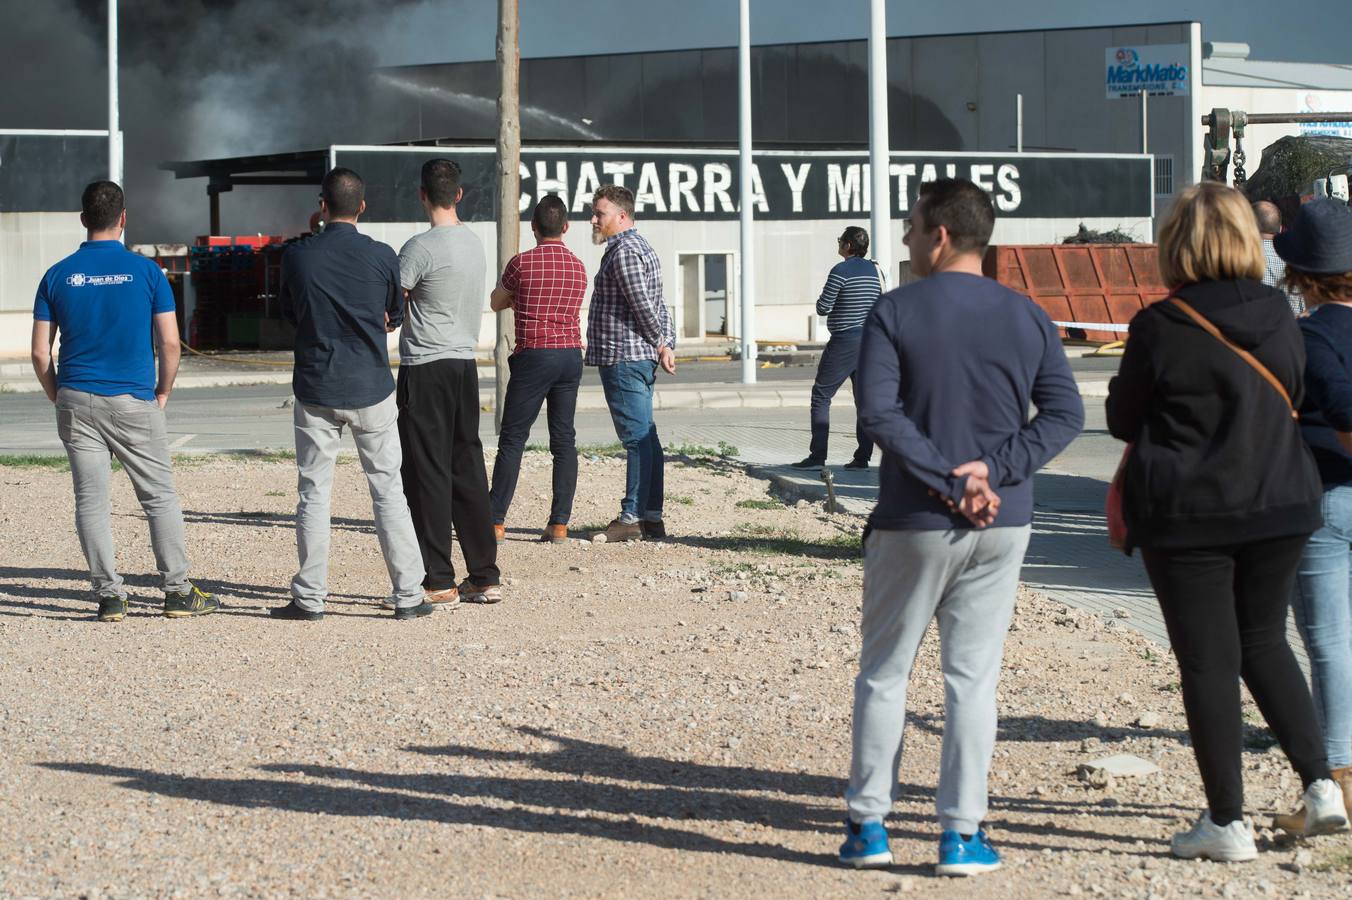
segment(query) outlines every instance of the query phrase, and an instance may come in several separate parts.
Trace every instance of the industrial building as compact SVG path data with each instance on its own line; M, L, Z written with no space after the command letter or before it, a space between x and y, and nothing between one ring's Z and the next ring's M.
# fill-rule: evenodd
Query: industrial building
M1117 228L1147 242L1178 191L1196 180L1201 167L1204 114L1217 105L1262 113L1352 110L1352 71L1345 66L1250 61L1242 45L1205 45L1199 23L1184 23L896 38L887 40L892 216L904 220L920 182L945 175L967 176L991 189L999 215L996 244L1056 243L1084 225L1097 230ZM662 257L669 303L680 335L737 334L738 280L736 50L728 48L522 59L522 211L547 192L563 195L576 218L567 240L593 272L601 251L590 244L587 197L596 184L617 180L636 190L637 222ZM753 130L756 144L756 336L763 340L796 341L819 336L812 306L835 256L835 238L846 224L868 224L866 41L761 45L752 49ZM496 77L492 61L390 68L376 74L372 105L382 112L368 132L333 136L333 146L302 152L167 163L177 177L204 179L202 232L208 232L234 189L316 184L331 164L349 165L367 178L369 207L362 229L396 247L425 226L417 199L418 166L429 156L450 156L465 168L466 198L461 213L483 240L494 270L493 148ZM0 354L24 351L33 282L26 280L74 246L74 241L18 271L0 258ZM1245 141L1252 172L1262 148L1282 135L1347 126L1310 124L1251 126ZM215 309L213 316L268 316L267 297L246 310ZM22 231L0 194L0 233ZM491 341L486 284L484 346ZM183 303L195 307L197 297L189 282ZM267 333L265 328L239 327L235 334Z

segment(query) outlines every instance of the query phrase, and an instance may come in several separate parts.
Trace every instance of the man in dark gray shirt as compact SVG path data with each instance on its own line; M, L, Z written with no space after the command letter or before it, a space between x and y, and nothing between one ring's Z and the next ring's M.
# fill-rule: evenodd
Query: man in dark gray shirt
M408 312L401 335L398 383L399 430L405 456L403 478L426 574L424 583L429 601L436 603L472 602L495 603L502 599L487 476L479 433L479 400L475 351L484 307L486 266L482 243L458 217L456 207L462 195L459 166L451 160L433 159L423 164L419 195L432 227L406 242L399 256L399 280L408 298ZM452 526L465 558L467 576L458 586L451 554Z
M400 620L431 613L422 591L423 567L415 548L415 535L399 472L402 458L385 335L400 323L401 311L398 262L392 249L356 231L356 220L365 209L363 181L350 169L334 168L322 182L321 207L327 226L323 232L293 244L283 255L280 298L283 314L297 329L293 378L295 433L300 495L296 513L299 569L291 583L292 602L270 611L276 619L321 620L327 591L330 501L336 456L344 427L351 429L372 496L375 525L393 588L386 603Z

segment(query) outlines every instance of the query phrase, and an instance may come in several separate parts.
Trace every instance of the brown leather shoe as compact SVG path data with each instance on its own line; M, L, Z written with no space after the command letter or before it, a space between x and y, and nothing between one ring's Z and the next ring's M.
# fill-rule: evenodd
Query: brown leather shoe
M568 530L566 524L547 524L542 532L541 540L555 544L563 544L568 542Z
M493 528L494 528L495 539L496 543L500 545L505 543L505 525L499 524L494 524Z
M663 520L651 521L646 519L641 522L644 540L662 540L666 538L667 534Z
M593 540L601 538L608 543L638 541L643 540L643 530L640 522L626 523L617 518L612 520L604 531L593 535Z
M433 591L425 591L424 602L434 604L453 605L460 601L459 593L457 587L451 587L445 589Z

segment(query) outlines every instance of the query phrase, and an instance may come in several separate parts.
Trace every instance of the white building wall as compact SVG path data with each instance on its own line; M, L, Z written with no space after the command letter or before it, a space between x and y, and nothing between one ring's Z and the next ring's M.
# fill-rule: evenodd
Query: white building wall
M837 220L757 221L756 250L758 263L757 340L780 342L801 342L809 339L809 325L817 297L832 266L838 262L836 239L848 222ZM672 307L681 340L699 339L701 335L682 333L683 302L702 302L702 298L684 298L678 286L679 257L684 254L725 254L737 258L739 224L735 221L706 221L640 220L637 226L661 258L667 306ZM1057 243L1076 232L1081 223L1093 230L1120 229L1145 242L1152 238L1152 219L1005 219L997 219L993 244L1034 244ZM483 288L484 312L479 337L480 350L492 350L495 337L495 316L488 308L488 297L498 277L496 262L496 226L491 221L467 224L483 243L489 263ZM564 241L583 261L590 280L597 270L604 248L593 244L587 223L572 222ZM360 225L360 230L398 250L406 240L429 227L426 223L378 223ZM521 246L524 250L535 244L528 223L522 226ZM729 292L737 290L735 269L728 270ZM906 259L905 247L896 247L895 258ZM584 326L591 293L589 288L583 309ZM398 332L390 337L390 349L397 350ZM903 229L898 219L893 230L899 236ZM894 285L897 272L888 276ZM867 227L866 218L857 223Z
M0 212L0 357L27 356L30 349L33 303L38 282L50 266L76 250L86 236L77 210L72 212Z

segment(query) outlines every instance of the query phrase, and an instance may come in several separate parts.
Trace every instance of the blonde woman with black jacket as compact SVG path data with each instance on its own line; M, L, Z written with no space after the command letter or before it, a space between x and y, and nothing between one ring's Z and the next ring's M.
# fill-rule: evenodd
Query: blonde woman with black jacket
M1187 721L1209 806L1192 828L1173 837L1172 850L1179 857L1239 861L1257 856L1251 828L1243 817L1242 734L1239 682L1241 676L1303 783L1308 834L1346 827L1340 792L1332 781L1308 688L1284 634L1295 570L1308 536L1320 526L1320 478L1291 410L1303 399L1304 349L1300 331L1281 292L1261 284L1264 262L1257 226L1248 202L1236 190L1205 182L1182 193L1160 234L1160 267L1165 283L1175 286L1171 296L1135 316L1118 375L1110 383L1106 417L1113 436L1131 443L1122 498L1130 547L1139 548L1162 611L1179 668Z

